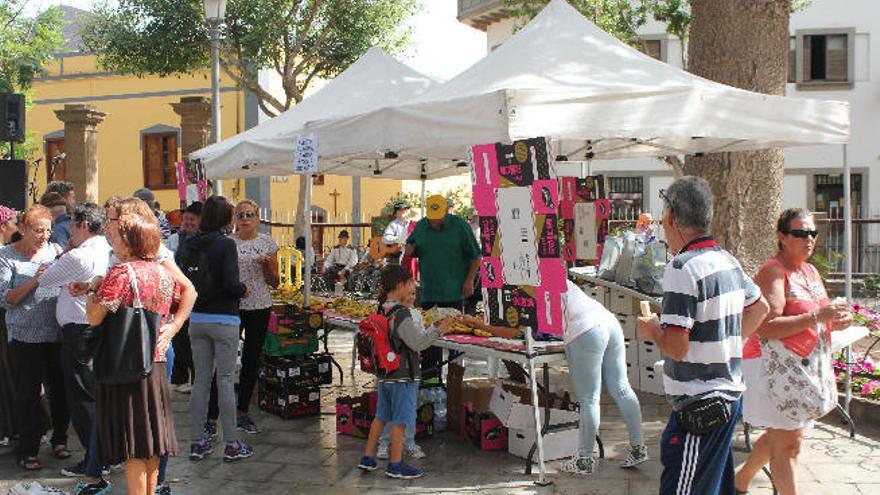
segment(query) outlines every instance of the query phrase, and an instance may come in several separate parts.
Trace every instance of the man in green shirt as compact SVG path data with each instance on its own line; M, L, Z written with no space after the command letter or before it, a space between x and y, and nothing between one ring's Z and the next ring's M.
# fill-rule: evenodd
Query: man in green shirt
M407 240L406 256L419 258L420 292L420 307L427 309L434 307L449 307L462 310L464 299L473 295L475 278L480 262L480 250L469 224L459 217L448 213L448 206L445 198L439 195L428 197L426 204L427 211L426 217L419 221Z

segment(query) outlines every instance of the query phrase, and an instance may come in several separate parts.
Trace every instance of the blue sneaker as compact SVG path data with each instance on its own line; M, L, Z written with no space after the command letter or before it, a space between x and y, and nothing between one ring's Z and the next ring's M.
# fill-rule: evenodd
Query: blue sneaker
M257 434L261 432L260 429L248 415L238 417L237 422L237 429L246 433L251 434Z
M218 431L217 424L215 421L207 420L204 426L204 438L208 440L214 440L218 435Z
M424 474L423 470L419 469L402 461L398 463L389 463L385 473L387 477L406 480L420 478Z
M189 458L193 461L199 461L203 459L207 456L213 453L213 447L209 440L202 440L200 441L191 443L191 452Z
M224 455L224 461L229 462L244 459L251 457L254 453L253 449L240 441L234 441L226 444Z
M374 457L364 455L361 458L359 463L357 467L365 471L375 471L378 467L376 460Z

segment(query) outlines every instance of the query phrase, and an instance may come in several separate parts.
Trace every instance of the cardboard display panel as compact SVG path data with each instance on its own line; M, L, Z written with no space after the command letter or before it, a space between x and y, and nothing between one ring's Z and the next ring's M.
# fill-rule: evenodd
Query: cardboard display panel
M564 330L563 312L565 285L565 269L563 261L566 249L560 231L560 207L563 201L552 158L550 143L546 138L534 138L513 142L476 145L471 150L471 167L475 206L481 230L480 241L482 259L480 273L486 310L486 322L494 325L512 327L532 327L539 332L560 336ZM568 191L573 198L576 194L576 183Z

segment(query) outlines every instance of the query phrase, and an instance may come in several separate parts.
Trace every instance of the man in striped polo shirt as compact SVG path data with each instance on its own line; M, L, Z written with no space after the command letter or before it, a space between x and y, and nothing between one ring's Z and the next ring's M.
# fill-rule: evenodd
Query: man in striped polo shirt
M732 437L741 412L741 395L744 388L740 367L744 339L759 327L769 309L759 289L743 271L738 262L708 235L713 213L713 198L708 183L702 178L685 176L677 179L661 196L665 203L662 224L670 248L676 255L666 267L663 282L662 315L639 318L639 333L643 339L655 342L666 357L664 368L664 386L667 398L674 410L661 439L661 461L664 467L661 479L660 494L692 495L735 494Z

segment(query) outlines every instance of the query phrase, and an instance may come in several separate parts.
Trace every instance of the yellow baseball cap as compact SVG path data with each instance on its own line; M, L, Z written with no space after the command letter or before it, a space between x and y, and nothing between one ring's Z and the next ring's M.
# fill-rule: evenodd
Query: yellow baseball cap
M446 216L448 209L447 201L442 195L432 195L426 199L426 218L430 220L437 220L442 219Z

